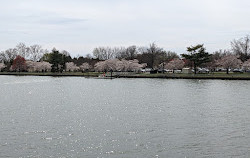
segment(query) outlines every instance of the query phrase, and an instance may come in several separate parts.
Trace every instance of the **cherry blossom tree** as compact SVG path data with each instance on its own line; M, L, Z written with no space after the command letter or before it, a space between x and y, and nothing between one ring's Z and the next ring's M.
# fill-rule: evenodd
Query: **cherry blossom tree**
M146 64L139 64L139 61L136 59L132 60L127 61L128 65L127 63L127 68L124 70L127 71L137 72L146 66L144 65Z
M41 62L27 61L26 60L27 70L30 72L44 72L51 71L51 67L53 65L48 62L43 62L45 61Z
M42 61L44 62L36 62L35 69L36 71L40 72L44 72L51 71L52 68L50 67L53 65L48 62Z
M239 67L242 63L241 60L236 57L238 56L232 55L227 55L223 57L217 62L219 62L219 66L220 64L223 68L227 69L227 74L229 73L229 69L231 68L235 68Z
M97 71L101 72L116 71L117 69L117 63L121 60L115 59L108 59L110 60L101 61L95 64L95 68L93 68Z
M26 69L26 62L24 58L18 55L14 60L12 66L12 70L22 72L20 71L25 71Z
M82 71L86 71L90 69L92 67L86 62L81 65L80 66L80 70Z
M66 65L66 71L79 71L77 70L81 69L72 62L67 62Z
M185 62L183 60L179 59L174 59L169 62L170 63L164 64L164 66L165 69L173 70L174 73L174 70L179 70L183 68L185 64Z
M26 61L27 71L30 72L35 72L36 70L35 71L36 62L32 61Z
M6 66L4 63L0 63L0 71L2 71Z
M101 62L97 62L94 66L95 71L102 72L104 72L104 69L105 61L99 61Z
M116 67L117 71L121 71L122 72L126 71L127 67L128 67L127 64L128 64L127 60L123 59L118 61L117 60Z
M243 63L243 67L245 70L249 70L250 68L250 59L249 59Z
M116 67L117 69L116 65L119 60L120 59L108 59L110 60L106 60L104 66L106 71L116 71L117 70Z
M108 60L99 62L95 64L95 70L100 72L115 71L138 71L142 68L146 67L146 64L139 64L139 61L135 59L133 60L127 60L121 59L123 60L115 59L110 59Z
M183 68L185 64L185 62L183 60L179 59L174 59L169 62L170 63L165 64L165 68L171 70L179 70Z

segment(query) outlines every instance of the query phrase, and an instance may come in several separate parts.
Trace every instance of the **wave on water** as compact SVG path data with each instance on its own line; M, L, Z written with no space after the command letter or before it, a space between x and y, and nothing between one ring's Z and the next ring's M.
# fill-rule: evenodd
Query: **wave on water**
M49 82L49 80L29 80L25 81L16 81L3 83L4 85L8 85L19 84L27 84L36 83Z

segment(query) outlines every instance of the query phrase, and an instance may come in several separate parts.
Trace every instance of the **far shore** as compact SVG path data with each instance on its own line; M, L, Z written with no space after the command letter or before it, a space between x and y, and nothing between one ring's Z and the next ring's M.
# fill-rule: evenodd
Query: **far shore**
M125 74L115 75L111 77L110 73L104 77L100 77L98 76L102 76L103 73L93 72L83 72L85 73L79 72L65 72L61 73L43 72L45 73L39 72L0 72L0 75L5 75L24 76L45 76L64 77L87 77L102 78L106 79L107 78L153 78L172 79L212 79L231 80L250 80L250 73L231 73L227 74L223 72L218 73L198 74L191 74L173 73L167 73L147 74L143 73L137 74Z

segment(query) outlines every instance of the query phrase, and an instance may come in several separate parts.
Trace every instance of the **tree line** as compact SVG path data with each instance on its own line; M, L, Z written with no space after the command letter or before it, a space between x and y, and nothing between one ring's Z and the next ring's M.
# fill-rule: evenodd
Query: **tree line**
M126 47L98 47L93 49L92 56L89 54L85 56L71 57L70 53L64 50L62 51L57 50L54 48L51 52L39 45L26 46L24 43L19 43L15 48L11 48L0 52L0 71L38 71L36 72L44 71L58 72L69 71L137 71L145 67L153 69L172 69L170 70L181 69L184 67L193 67L195 74L198 67L206 67L212 71L219 67L221 67L227 70L227 72L232 68L239 68L250 69L250 40L248 35L244 37L231 42L231 48L227 50L219 50L209 54L203 44L194 45L194 46L187 47L187 53L178 55L177 52L167 51L153 43L145 47L132 46Z

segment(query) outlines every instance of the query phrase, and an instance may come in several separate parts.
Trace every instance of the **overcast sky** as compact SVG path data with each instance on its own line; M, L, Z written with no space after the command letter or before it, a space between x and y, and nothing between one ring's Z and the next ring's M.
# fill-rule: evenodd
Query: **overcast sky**
M39 44L48 49L55 47L60 50L68 50L72 56L81 55L92 54L93 48L100 46L128 46L133 45L146 46L153 42L167 50L175 51L179 54L186 52L186 47L192 45L204 43L209 53L219 49L226 49L230 48L230 41L243 37L247 34L250 34L250 22L249 18L250 12L250 0L0 0L0 36L0 50L4 50L11 47L15 47L19 42L24 42L26 45Z

